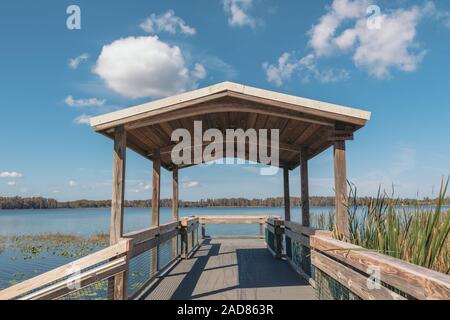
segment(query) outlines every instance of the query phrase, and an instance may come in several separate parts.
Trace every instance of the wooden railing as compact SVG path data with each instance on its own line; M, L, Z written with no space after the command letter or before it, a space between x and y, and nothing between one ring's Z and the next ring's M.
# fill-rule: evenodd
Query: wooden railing
M195 215L194 217L199 219L199 224L201 225L202 239L206 239L206 225L236 225L245 224L249 225L253 224L255 225L259 225L260 228L259 233L259 237L264 237L264 226L269 218L274 218L274 215ZM243 235L239 235L242 237Z
M391 257L348 243L317 235L311 237L311 245L313 249L311 257L312 265L323 272L357 296L362 299L441 299L450 300L450 276ZM379 280L374 289L373 280Z
M285 239L285 256L290 265L315 288L319 299L380 299L385 300L400 299L450 299L450 276L437 272L348 243L333 239L330 232L302 226L300 224L287 221L268 221L267 230L277 239L276 244L282 243L283 232ZM275 246L275 256L279 256L284 252ZM274 252L274 246L268 243L269 251Z
M117 274L124 273L127 271L127 263L131 240L124 239L115 245L106 248L97 252L33 278L24 281L6 289L0 291L0 300L13 299L27 300L46 299L54 299L62 297L74 291L103 280L108 279ZM91 267L100 265L94 268Z
M108 299L130 299L138 297L148 285L178 259L187 258L198 248L198 226L199 220L195 218L186 218L179 221L125 234L118 243L65 265L0 291L0 300L13 299L28 300L45 299L89 299L82 291L90 287L95 291L99 283L103 282L108 292L101 298ZM144 274L145 276L135 281L134 274ZM165 262L160 261L163 249L166 256ZM121 280L119 286L115 280L118 276Z

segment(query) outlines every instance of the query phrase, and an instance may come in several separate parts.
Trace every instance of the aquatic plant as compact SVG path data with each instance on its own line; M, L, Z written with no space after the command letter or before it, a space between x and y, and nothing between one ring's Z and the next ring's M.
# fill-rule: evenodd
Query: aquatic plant
M350 184L348 212L349 216L350 236L350 242L370 250L375 250L381 253L441 272L450 274L450 210L444 211L443 206L446 197L450 176L446 181L442 180L439 196L434 207L424 208L417 203L413 208L400 208L399 200L379 190L376 198L372 199L366 207L360 208L357 202L357 189L354 185ZM329 221L333 221L334 237L339 238L334 218L330 214Z
M53 233L45 233L47 234L31 235L25 235L4 237L5 248L10 249L17 249L21 253L22 259L26 260L39 258L43 252L46 252L56 256L67 258L81 257L93 252L108 245L109 235L105 233L100 233L90 236L83 236L67 234ZM13 256L12 259L17 258Z

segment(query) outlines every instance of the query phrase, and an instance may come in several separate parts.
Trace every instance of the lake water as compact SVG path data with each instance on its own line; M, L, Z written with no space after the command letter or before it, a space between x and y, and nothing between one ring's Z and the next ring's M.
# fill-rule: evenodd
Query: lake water
M36 210L0 210L0 235L6 236L15 235L32 235L48 233L57 233L83 235L90 235L102 232L109 232L110 220L110 209L106 208L98 209L68 209ZM180 217L198 214L216 215L269 214L283 216L284 212L284 208L180 208ZM143 229L151 225L151 208L125 208L124 232ZM161 208L160 219L161 224L167 223L171 221L171 208ZM329 212L331 208L323 207L316 207L311 209L311 213L325 212ZM301 208L292 208L292 217L300 219L301 213ZM220 226L217 229L210 225L209 230L222 234L225 230L227 226ZM241 226L241 230L233 230L236 231L243 231L249 226ZM231 229L239 229L239 226L232 226Z

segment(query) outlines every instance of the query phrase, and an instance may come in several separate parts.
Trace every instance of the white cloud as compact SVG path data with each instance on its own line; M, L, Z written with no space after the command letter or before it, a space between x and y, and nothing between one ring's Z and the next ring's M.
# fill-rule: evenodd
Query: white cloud
M315 54L309 54L299 60L293 59L291 53L283 53L281 57L278 60L278 65L273 65L266 62L262 65L266 73L266 79L270 82L278 86L282 85L285 80L290 80L294 73L298 74L302 79L303 82L309 82L312 78L322 83L329 83L345 81L349 79L349 72L344 69L340 69L328 68L320 69L317 64Z
M95 98L83 99L74 99L73 96L69 95L70 96L67 96L64 102L69 106L76 107L101 107L105 105L106 101L105 99L100 100L100 99Z
M75 118L74 121L75 124L84 125L90 125L90 119L91 117L87 115L83 114Z
M133 98L157 97L168 96L182 92L195 87L197 79L188 69L184 57L181 50L178 46L171 46L159 40L158 36L145 36L141 37L130 37L117 40L108 45L104 46L93 71L103 79L108 87L126 97Z
M200 80L205 78L207 73L205 67L201 64L197 63L197 65L196 63L192 72L191 71L192 77L193 77Z
M249 16L248 11L252 6L254 0L223 0L224 10L229 16L228 19L228 25L235 27L241 27L248 26L252 27L252 28L256 26L256 22L253 17Z
M433 17L436 20L441 23L448 28L450 28L450 11L447 11L439 10L432 1L427 1L423 8L423 14L426 15Z
M186 24L184 20L176 16L173 10L168 10L168 11L160 15L153 14L144 21L140 26L145 32L153 34L160 32L166 32L171 34L175 34L180 33L186 35L195 35L196 33L195 28L191 27Z
M23 174L18 172L13 172L15 171L11 172L5 171L4 172L0 172L0 178L22 178L23 176Z
M222 74L224 78L229 79L233 79L237 77L238 73L238 71L231 65L219 58L215 56L205 55L207 56L203 56L199 55L201 56L199 59L202 63L208 70L212 70Z
M146 190L150 190L152 188L151 184L142 182L141 181L138 185L141 189Z
M69 67L72 69L77 69L80 64L81 63L89 58L89 55L86 53L84 53L74 58L70 59L69 60Z
M269 82L273 83L278 86L281 86L285 80L291 79L292 74L299 66L297 61L289 62L291 59L291 53L283 53L278 60L278 65L272 65L267 63L267 62L262 65L266 73L266 77Z
M309 44L318 56L328 55L332 53L334 48L333 41L337 30L345 20L360 18L365 18L366 10L370 3L366 0L355 1L351 0L334 0L332 4L328 9L328 13L321 17L319 23L313 26L310 32L310 40Z
M8 184L6 185L11 186L15 186L16 185L16 181L10 181L6 183Z
M318 58L330 56L343 52L349 52L353 54L353 60L356 66L367 70L370 75L380 79L389 77L393 69L409 72L415 71L422 60L426 52L420 49L416 40L417 26L422 18L427 14L428 8L426 4L424 7L414 6L409 9L400 9L382 12L378 18L380 23L380 29L369 28L366 16L366 11L371 2L364 0L359 1L345 0L334 0L327 13L321 17L319 23L313 26L310 32L311 38L309 44ZM348 24L351 27L345 28Z
M201 186L200 182L196 181L185 181L187 182L183 182L182 185L184 189L196 188Z

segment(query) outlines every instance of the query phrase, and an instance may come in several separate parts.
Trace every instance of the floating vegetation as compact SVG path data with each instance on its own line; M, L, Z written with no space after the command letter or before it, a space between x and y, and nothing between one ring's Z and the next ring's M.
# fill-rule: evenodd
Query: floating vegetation
M3 236L1 240L3 250L5 249L16 250L20 253L19 257L13 255L9 258L15 260L19 258L26 260L42 258L44 252L56 256L67 258L76 258L84 256L108 245L109 235L105 233L100 233L90 236L84 236L56 233L45 233L47 234L31 235L11 236L7 237Z

